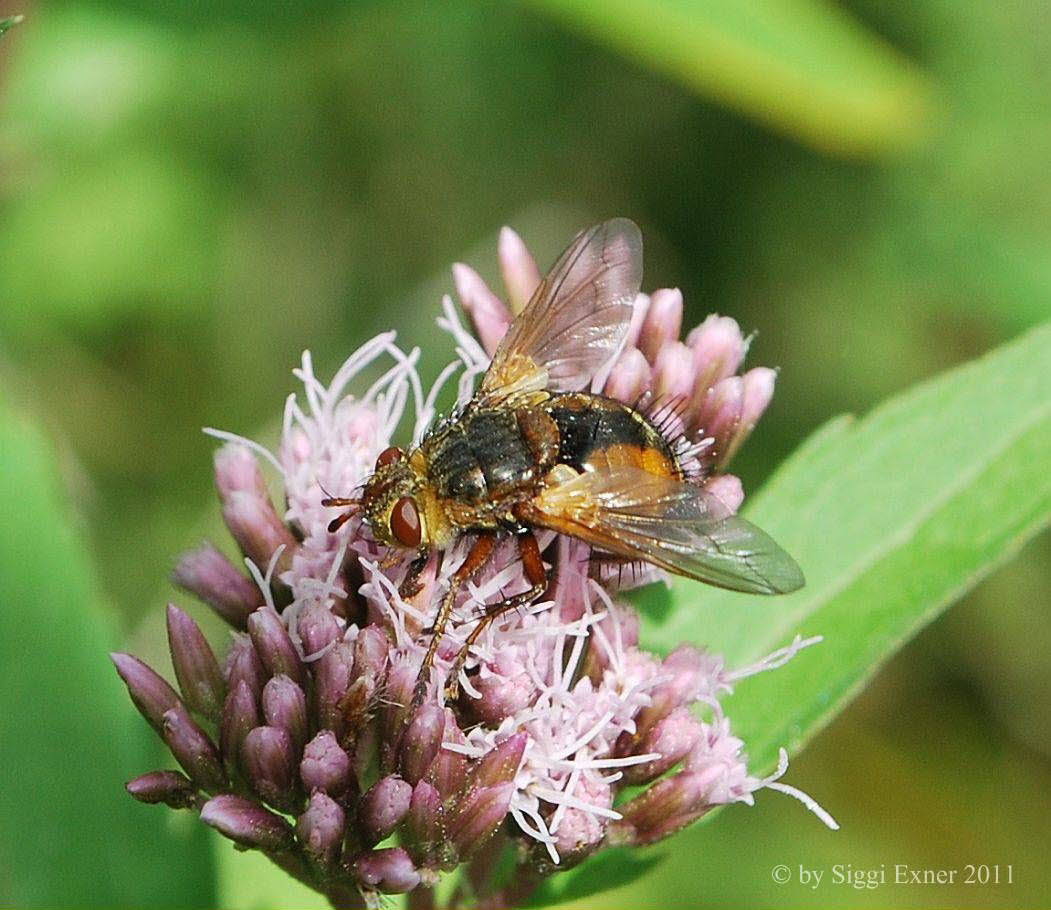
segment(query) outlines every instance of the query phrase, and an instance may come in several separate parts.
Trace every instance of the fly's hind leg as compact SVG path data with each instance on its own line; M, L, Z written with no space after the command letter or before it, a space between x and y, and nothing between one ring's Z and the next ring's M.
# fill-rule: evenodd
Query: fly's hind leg
M452 612L460 586L485 565L492 553L495 546L496 536L492 533L484 533L477 538L460 567L455 571L450 579L449 587L443 598L434 622L430 640L421 665L414 692L410 710L405 715L407 723L425 699L431 670L437 650Z
M534 534L528 530L522 532L518 538L519 552L525 576L530 585L529 589L511 597L488 606L485 614L468 636L459 652L447 678L445 692L446 702L455 701L459 690L459 677L472 647L490 624L500 616L509 611L530 603L540 596L548 586L549 580L543 564L538 543Z

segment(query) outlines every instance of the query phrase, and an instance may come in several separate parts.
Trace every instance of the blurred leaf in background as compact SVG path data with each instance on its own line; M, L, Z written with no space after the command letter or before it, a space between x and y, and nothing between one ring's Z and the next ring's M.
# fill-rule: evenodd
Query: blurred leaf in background
M0 524L0 590L4 591L0 622L0 741L3 745L5 777L0 803L0 903L11 907L68 906L168 906L205 907L214 905L214 870L204 832L188 818L161 819L151 808L130 801L122 784L157 759L153 738L137 718L104 656L119 642L112 623L102 611L90 561L59 490L53 448L30 422L0 401L0 498L9 519Z

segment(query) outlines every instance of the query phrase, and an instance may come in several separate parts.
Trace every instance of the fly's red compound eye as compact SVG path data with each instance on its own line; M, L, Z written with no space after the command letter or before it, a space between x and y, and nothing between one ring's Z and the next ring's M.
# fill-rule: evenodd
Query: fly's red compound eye
M398 499L391 513L390 522L390 529L394 538L405 547L418 547L421 541L422 529L419 513L414 498L405 496Z
M382 451L377 458L376 467L378 469L400 460L404 457L404 452L400 448L391 446Z

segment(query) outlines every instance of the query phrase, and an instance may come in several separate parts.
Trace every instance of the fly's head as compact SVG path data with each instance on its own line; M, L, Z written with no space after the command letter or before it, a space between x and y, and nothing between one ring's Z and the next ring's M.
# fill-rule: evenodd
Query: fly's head
M410 460L401 448L391 447L379 454L374 473L366 483L361 498L362 510L376 540L388 546L419 550L428 546L430 542L424 511L418 499L427 479L415 470Z

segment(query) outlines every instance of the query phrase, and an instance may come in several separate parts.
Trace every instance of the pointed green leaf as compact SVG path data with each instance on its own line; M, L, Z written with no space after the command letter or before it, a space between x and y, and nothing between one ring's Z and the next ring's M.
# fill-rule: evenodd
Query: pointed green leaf
M0 401L0 498L6 515L0 529L0 742L3 753L4 780L0 795L0 905L22 907L215 906L212 864L204 827L190 816L136 803L124 792L124 781L158 766L162 753L152 732L133 708L106 655L118 644L114 626L101 608L89 560L58 486L53 448L30 423L12 414Z
M923 133L930 105L928 85L919 70L849 16L840 6L820 0L609 0L533 0L537 4L573 26L683 83L688 87L762 121L824 151L849 155L873 155L911 143Z
M772 764L779 745L795 748L821 728L904 642L1048 523L1051 505L1051 324L1047 324L978 360L934 378L891 400L857 423L841 418L829 424L802 446L749 505L748 516L771 533L797 558L808 578L807 587L788 597L760 598L713 590L679 579L673 583L674 608L662 624L646 619L644 643L666 650L685 640L722 652L733 665L747 665L799 635L824 635L824 642L803 652L784 668L743 681L726 708L738 734L745 738L756 772Z

